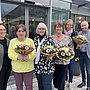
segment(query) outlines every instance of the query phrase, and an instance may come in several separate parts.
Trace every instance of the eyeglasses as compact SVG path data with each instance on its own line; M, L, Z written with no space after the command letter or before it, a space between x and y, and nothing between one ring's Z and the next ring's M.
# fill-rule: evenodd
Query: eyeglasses
M0 29L0 31L6 31L6 29Z

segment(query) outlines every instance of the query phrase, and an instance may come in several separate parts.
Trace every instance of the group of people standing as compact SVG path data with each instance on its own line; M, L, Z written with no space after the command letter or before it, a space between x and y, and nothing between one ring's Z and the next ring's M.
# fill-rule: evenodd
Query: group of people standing
M9 41L6 37L5 39L6 31L5 26L2 24L0 24L0 58L0 90L6 90L8 79L12 69L12 72L14 75L16 82L17 90L23 90L23 81L26 89L27 90L32 90L33 78L34 71L38 82L38 89L41 90L52 90L52 79L53 81L54 87L58 90L64 90L65 88L65 84L67 84L69 89L70 90L74 90L72 83L73 81L74 65L75 59L78 55L78 51L80 55L79 55L82 78L82 83L77 87L81 88L81 87L86 85L85 68L84 66L86 66L87 78L87 89L85 90L90 90L90 69L89 71L90 63L90 42L87 43L87 44L82 45L81 50L79 51L76 49L77 45L73 40L72 37L77 35L79 34L84 35L87 37L88 41L90 41L90 32L88 28L88 23L87 21L83 21L81 24L81 29L83 30L79 32L79 33L74 30L74 24L72 20L70 19L69 19L65 22L65 26L60 23L59 22L54 25L55 33L55 34L50 37L48 34L48 30L47 26L43 23L41 22L37 25L36 32L36 36L34 39L34 41L26 36L27 32L26 31L26 27L22 24L17 25L16 28L16 38L10 40L10 44ZM75 55L73 59L68 62L61 62L58 58L50 56L50 62L48 62L44 59L46 59L46 56L40 52L40 48L43 48L47 46L48 45L50 45L56 48L60 46L67 46L73 48L74 52L75 50ZM25 44L33 47L34 49L30 54L26 55L22 55L15 52L15 49L17 45L21 45L19 44Z

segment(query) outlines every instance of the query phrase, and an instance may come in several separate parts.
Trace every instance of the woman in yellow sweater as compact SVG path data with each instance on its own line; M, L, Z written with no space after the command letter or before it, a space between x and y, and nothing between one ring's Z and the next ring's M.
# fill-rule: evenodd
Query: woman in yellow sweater
M16 34L17 38L12 39L10 42L8 52L8 54L9 58L13 61L11 62L12 64L12 71L13 71L16 82L17 90L23 90L23 82L24 82L26 89L27 90L32 90L32 84L33 76L34 64L34 60L36 53L35 47L34 43L32 39L26 37L26 29L24 25L22 24L18 25L17 24L16 30ZM33 47L34 49L32 52L26 55L19 54L15 52L15 48L19 45L23 44L21 45L27 45Z

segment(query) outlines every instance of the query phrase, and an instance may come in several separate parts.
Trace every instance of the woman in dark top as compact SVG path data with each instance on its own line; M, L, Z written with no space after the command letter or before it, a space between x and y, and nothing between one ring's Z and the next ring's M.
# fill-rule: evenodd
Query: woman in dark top
M9 40L5 38L6 32L5 26L2 24L0 24L0 90L6 90L7 86L7 84L11 71L11 62L9 58L8 57L8 52L7 54L8 48Z
M75 57L71 60L69 65L68 66L69 73L66 74L66 86L67 86L69 90L73 90L73 84L72 86L73 79L74 67L75 59L78 55L76 54L78 54L78 50L76 49L77 45L73 40L72 38L72 40L73 48L75 53ZM64 31L65 35L69 37L70 38L71 38L77 35L79 33L73 30L73 28L74 24L72 19L68 19L65 23L65 30ZM68 74L69 74L69 75L68 76Z

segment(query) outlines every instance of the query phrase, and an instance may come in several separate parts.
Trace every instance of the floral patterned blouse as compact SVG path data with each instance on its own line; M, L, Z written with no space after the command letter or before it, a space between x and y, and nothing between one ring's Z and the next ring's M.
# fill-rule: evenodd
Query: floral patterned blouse
M49 74L53 73L55 69L54 66L54 61L52 60L51 62L47 62L45 58L45 54L44 56L41 52L40 54L40 59L36 65L35 63L35 73L40 74ZM41 45L40 48L43 48L47 46L47 45L51 45L54 46L55 45L51 37L45 36L44 37L45 39ZM37 50L38 45L38 42L39 36L35 37L34 42Z
M56 48L60 46L68 46L72 48L73 48L73 46L72 39L70 37L66 36L64 38L62 41L58 41L53 34L52 38L55 44L55 46ZM70 61L67 62L63 61L58 60L60 59L55 58L55 64L61 64L66 65L70 63Z

